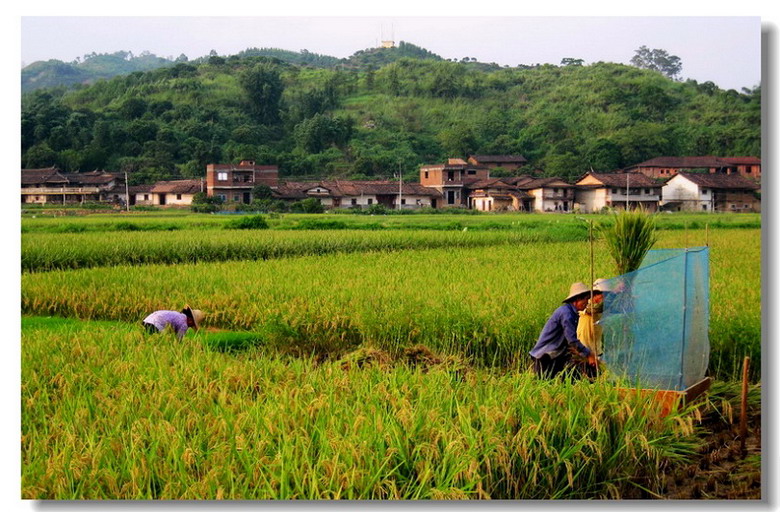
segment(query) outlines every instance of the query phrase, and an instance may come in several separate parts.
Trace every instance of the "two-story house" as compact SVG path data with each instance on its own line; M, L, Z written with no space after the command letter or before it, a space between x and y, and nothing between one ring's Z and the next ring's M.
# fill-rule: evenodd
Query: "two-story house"
M439 191L440 199L435 200L432 205L433 208L450 207L469 207L469 192L468 185L475 182L489 178L489 168L476 166L458 158L448 159L447 164L431 165L423 165L420 169L420 185Z
M21 169L21 203L55 203L59 204L93 202L121 202L125 200L126 192L124 188L124 175L99 171L95 171L79 173L65 173L55 168L45 169Z
M603 208L630 209L643 208L648 211L657 211L661 198L661 184L639 172L623 173L596 173L590 172L577 181L575 191L575 202L583 213L589 213L600 212Z
M216 196L227 202L251 203L254 198L252 194L253 188L258 185L265 185L271 188L279 186L278 169L277 165L256 165L254 161L245 160L237 164L208 164L206 171L206 191L208 196Z
M746 212L755 212L760 211L760 201L755 193L759 187L754 181L737 174L717 174L680 172L665 183L663 187L663 208L670 211Z

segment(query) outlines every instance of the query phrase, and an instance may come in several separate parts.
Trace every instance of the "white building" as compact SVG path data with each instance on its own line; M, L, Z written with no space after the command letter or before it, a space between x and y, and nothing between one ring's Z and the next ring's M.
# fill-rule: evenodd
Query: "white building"
M603 208L630 209L643 208L648 211L657 211L661 200L661 184L639 173L591 173L586 175L576 183L575 196L575 203L582 213L589 213L600 212Z

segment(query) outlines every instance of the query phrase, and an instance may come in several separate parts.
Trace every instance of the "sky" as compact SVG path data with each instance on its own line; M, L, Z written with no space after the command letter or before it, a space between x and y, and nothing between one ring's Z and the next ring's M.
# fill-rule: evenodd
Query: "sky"
M213 50L224 57L252 47L272 47L295 51L306 49L311 52L345 58L360 50L375 47L384 39L413 43L448 59L475 58L480 61L508 65L547 63L558 65L563 58L583 59L586 64L602 61L628 64L640 46L663 50L682 59L682 79L692 78L700 82L711 81L723 89L753 88L761 83L761 16L700 16L504 16L250 16L21 16L21 63L26 65L39 60L56 59L69 62L90 53L111 53L122 50L139 54L145 50L162 57L177 57L182 53L191 59L207 55Z

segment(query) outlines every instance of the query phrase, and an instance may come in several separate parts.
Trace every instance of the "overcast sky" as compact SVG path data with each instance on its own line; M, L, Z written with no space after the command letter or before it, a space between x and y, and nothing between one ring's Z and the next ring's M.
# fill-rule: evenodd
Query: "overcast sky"
M566 57L583 59L586 63L605 61L627 64L640 46L662 49L680 58L683 64L681 76L702 82L711 81L725 89L759 86L761 78L761 18L757 16L679 17L620 17L523 17L517 16L485 17L420 17L398 16L348 17L118 17L81 17L21 16L21 61L25 65L38 60L56 59L68 62L93 52L108 53L123 50L139 54L145 50L162 57L185 55L191 59L207 55L212 49L221 55L231 55L251 47L272 47L296 51L303 49L337 57L347 57L360 50L377 46L382 39L411 42L448 59L470 57L503 65L549 63L557 65Z

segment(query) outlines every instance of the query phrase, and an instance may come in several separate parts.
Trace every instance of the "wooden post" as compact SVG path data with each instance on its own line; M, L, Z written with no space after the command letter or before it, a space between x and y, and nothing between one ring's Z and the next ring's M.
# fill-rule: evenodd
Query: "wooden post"
M740 446L743 457L746 455L747 420L747 405L748 383L748 374L750 358L746 356L743 363L743 375L741 400L740 423L739 433L740 441Z

